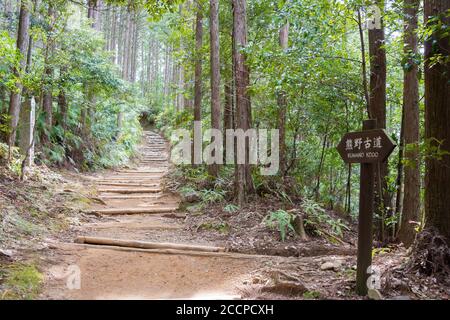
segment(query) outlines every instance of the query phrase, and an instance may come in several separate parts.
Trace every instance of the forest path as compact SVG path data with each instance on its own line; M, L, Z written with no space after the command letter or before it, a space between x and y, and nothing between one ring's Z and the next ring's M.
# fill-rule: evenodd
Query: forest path
M195 252L146 250L71 243L58 243L53 246L54 250L51 264L46 274L46 281L42 298L47 299L224 299L238 297L237 286L257 265L256 259L252 259L224 254L206 254ZM98 197L105 203L92 207L92 212L101 217L98 222L83 224L79 235L129 241L136 240L155 243L171 242L180 244L213 245L209 243L186 243L186 236L180 237L183 232L183 223L178 219L173 219L173 213L177 210L179 203L177 196L163 191L163 177L169 171L168 152L168 145L161 136L152 132L144 132L144 145L140 149L140 159L135 168L95 175L93 182L98 192ZM77 288L78 272L81 288ZM172 212L172 217L166 216Z

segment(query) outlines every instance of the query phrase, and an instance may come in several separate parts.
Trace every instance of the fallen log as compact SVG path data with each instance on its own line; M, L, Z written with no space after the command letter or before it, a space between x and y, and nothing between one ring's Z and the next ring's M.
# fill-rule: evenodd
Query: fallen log
M171 213L177 210L179 208L173 207L168 208L162 207L149 207L147 208L123 208L103 209L99 209L90 211L89 213L93 214L108 215L122 215L143 214L156 214Z
M99 188L98 191L100 193L114 193L125 194L144 193L158 193L162 192L162 189L158 188L144 188L124 189L117 189L103 188Z
M104 195L100 196L101 199L106 200L131 200L158 199L164 197L160 194L151 194L149 195Z
M119 175L120 173L131 174L158 174L165 173L167 172L166 168L161 169L163 170L148 170L138 171L128 170L118 171Z
M125 240L104 238L92 237L77 237L74 243L85 244L100 245L122 247L130 248L147 249L168 249L184 251L212 252L226 252L226 248L222 247L203 246L197 245L178 244L170 243L158 243L146 242L131 240Z
M122 187L158 187L159 184L157 183L125 183L107 182L100 182L97 184L103 186Z
M200 257L220 258L241 259L261 259L265 260L267 259L271 259L279 261L287 261L287 259L292 259L292 257L287 257L268 255L252 254L236 253L225 251L227 252L211 252L191 251L171 249L144 249L136 248L105 245L79 244L80 243L61 243L57 244L49 244L49 249L62 249L67 250L74 249L78 250L80 248L87 249L91 249L114 250L124 252L136 252L150 254L158 254L181 255Z
M95 182L100 181L127 181L131 181L135 182L140 181L157 181L163 178L165 176L163 175L160 174L156 175L152 175L150 176L146 175L142 176L128 175L127 176L117 175L103 178L95 181Z

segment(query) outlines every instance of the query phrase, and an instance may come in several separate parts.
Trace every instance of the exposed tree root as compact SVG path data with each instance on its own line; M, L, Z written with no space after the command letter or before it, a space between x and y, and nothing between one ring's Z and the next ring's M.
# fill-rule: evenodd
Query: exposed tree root
M419 234L417 239L412 248L411 256L405 267L405 272L419 272L425 275L443 279L445 281L450 282L450 249L446 242L445 238L438 234L436 230L432 229L428 229Z

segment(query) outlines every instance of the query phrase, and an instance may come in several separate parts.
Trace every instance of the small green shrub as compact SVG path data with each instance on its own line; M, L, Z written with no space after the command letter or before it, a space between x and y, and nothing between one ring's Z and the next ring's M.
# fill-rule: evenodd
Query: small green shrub
M223 201L225 197L225 191L221 190L215 190L205 189L200 191L203 204L204 203L205 203L209 204Z
M225 234L229 233L230 229L230 225L228 223L224 222L206 222L201 224L200 224L197 229L198 230L210 230L217 231L217 232Z
M223 210L228 213L234 213L238 211L239 209L239 207L235 205L231 204L229 204L225 206Z
M303 298L308 299L319 299L321 296L320 292L314 291L307 291L303 294Z
M272 229L276 229L280 232L281 239L284 243L286 237L289 230L295 233L295 230L292 224L293 219L293 215L283 210L276 210L278 211L271 212L263 220L267 227Z
M306 215L306 217L304 220L305 225L314 228L317 235L322 235L322 233L318 227L323 224L328 225L331 230L331 234L342 237L344 229L349 230L346 224L340 219L335 219L327 214L326 210L322 208L319 204L312 200L307 199L303 201L301 208Z

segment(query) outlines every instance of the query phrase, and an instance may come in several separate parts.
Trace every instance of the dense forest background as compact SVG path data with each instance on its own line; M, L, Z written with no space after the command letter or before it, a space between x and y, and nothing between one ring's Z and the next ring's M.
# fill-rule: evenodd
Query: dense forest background
M450 198L449 67L450 1L446 0L313 0L269 1L265 0L127 1L1 0L0 5L0 107L1 163L25 177L27 166L32 163L91 170L125 164L134 153L141 137L142 124L154 126L170 137L173 130L180 128L192 129L194 120L202 121L205 128L278 128L280 132L280 170L277 176L263 177L251 165L185 167L185 175L209 181L208 187L221 195L222 190L240 206L256 195L272 194L283 202L292 203L301 198L355 219L358 211L359 166L344 164L335 148L346 132L360 130L363 119L377 118L379 128L384 128L399 146L389 160L377 167L375 228L377 238L383 243L399 239L410 245L418 232L426 226L436 228L449 239L450 225L448 202ZM379 7L379 28L371 27L377 13Z

